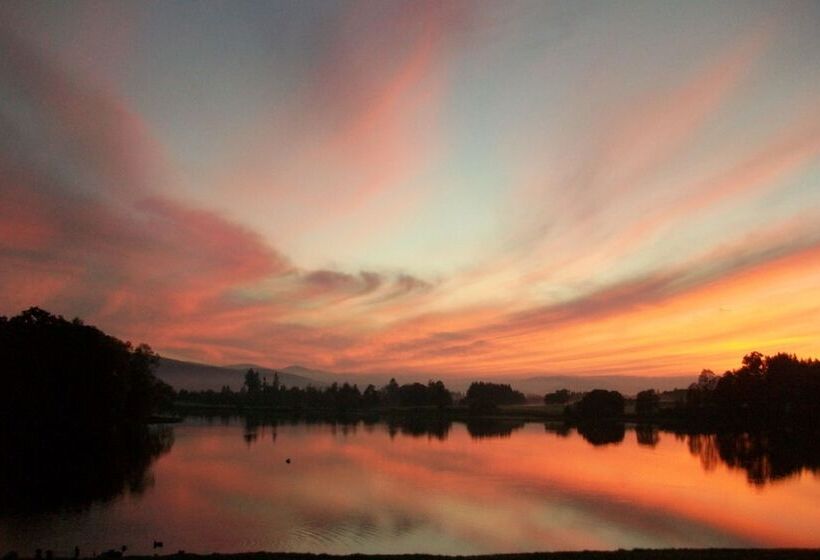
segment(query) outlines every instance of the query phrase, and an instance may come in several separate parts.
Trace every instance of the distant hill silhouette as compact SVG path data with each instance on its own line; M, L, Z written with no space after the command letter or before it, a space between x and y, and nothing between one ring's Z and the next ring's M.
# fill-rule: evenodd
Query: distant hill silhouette
M371 383L378 387L383 386L393 377L400 383L425 382L430 379L443 379L451 390L466 391L472 381L476 380L510 384L512 388L527 394L542 395L562 389L567 389L573 392L585 392L595 389L602 389L620 392L625 395L632 396L643 390L650 388L660 391L686 388L696 380L697 374L672 376L608 375L546 375L522 377L514 376L495 376L475 378L469 377L447 377L435 373L394 375L389 373L370 373L366 374L346 373L335 373L323 370L313 369L298 365L285 367L280 371L328 383L339 382L357 383L360 387Z
M401 384L418 382L424 383L433 378L437 379L442 376L435 374L409 374L375 373L335 372L324 370L314 369L299 365L291 365L280 370L289 373L321 381L328 385L336 382L341 384L346 382L352 384L356 384L360 387L364 387L369 384L379 387L386 385L392 377ZM465 390L469 383L463 383Z
M227 368L239 370L243 372L250 368L256 370L263 376L267 376L269 381L272 377L274 371L279 373L280 382L288 386L294 386L305 387L297 383L301 379L307 380L312 385L316 387L323 387L341 379L342 376L326 371L311 369L297 365L293 365L280 369L273 369L260 366L249 363L227 365ZM296 381L292 383L287 383L282 380L292 378Z
M200 391L209 389L217 390L226 385L236 392L243 386L245 371L250 368L257 370L262 376L266 376L272 381L274 370L257 366L252 364L240 364L228 366L218 366L172 359L162 357L154 375L178 390L183 389ZM286 386L303 388L309 385L320 387L326 384L322 381L295 374L282 370L276 370L279 374L280 383Z
M219 366L162 358L155 375L176 389L199 390L218 390L224 385L230 386L232 390L239 390L244 381L244 372L251 368L272 380L274 371L279 373L280 383L289 387L293 386L303 388L307 386L322 387L336 382L355 384L362 388L369 384L379 387L386 385L392 377L400 383L426 382L430 379L441 377L436 374L409 374L332 372L298 365L292 365L275 370L250 363L244 363ZM574 392L585 392L594 389L601 389L618 391L625 395L634 395L643 390L650 388L660 391L687 388L696 378L695 374L686 376L592 375L588 376L566 375L553 375L533 376L524 378L496 376L480 379L486 381L511 384L513 388L526 394L542 395L561 389L567 389ZM466 391L473 378L442 377L449 388L458 391Z
M290 374L308 378L327 383L331 383L341 381L354 381L359 378L357 376L341 373L336 373L323 370L313 369L298 365L291 365L282 369L282 371ZM384 384L389 380L389 376L378 375L378 379L385 378Z

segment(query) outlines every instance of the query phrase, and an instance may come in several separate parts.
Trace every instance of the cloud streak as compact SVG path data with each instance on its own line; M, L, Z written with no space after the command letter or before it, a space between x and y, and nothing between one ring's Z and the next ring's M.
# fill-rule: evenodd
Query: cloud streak
M213 155L234 139L239 148L209 164L215 176L197 184L152 114L150 103L105 73L77 69L53 45L25 34L26 17L17 18L21 31L0 28L0 282L0 313L9 314L34 304L88 320L120 336L147 342L171 356L221 363L254 362L277 367L293 363L363 372L463 375L617 372L667 374L731 367L749 349L820 354L817 339L820 274L820 198L816 189L820 131L816 106L790 102L811 97L816 85L765 80L776 57L793 57L795 66L810 76L813 62L799 59L784 41L796 23L753 25L698 51L684 70L668 67L655 83L616 97L605 79L587 101L598 113L576 120L572 135L541 131L549 102L514 81L476 91L468 87L478 67L486 63L504 81L513 58L527 59L527 69L554 49L586 49L583 24L543 52L511 38L476 6L411 3L376 9L368 3L347 5L328 15L322 45L283 96L249 109L259 129L226 139L209 139ZM552 170L535 154L512 162L486 122L525 122L504 134L519 138L572 137L577 141L551 148ZM469 245L480 257L464 269L428 263L425 253L449 256ZM475 238L470 223L495 223L488 241ZM780 110L773 118L756 109L763 100ZM127 41L138 41L142 30L135 24ZM494 154L476 148L495 143L501 146ZM522 109L498 102L518 98ZM579 107L564 98L569 116Z

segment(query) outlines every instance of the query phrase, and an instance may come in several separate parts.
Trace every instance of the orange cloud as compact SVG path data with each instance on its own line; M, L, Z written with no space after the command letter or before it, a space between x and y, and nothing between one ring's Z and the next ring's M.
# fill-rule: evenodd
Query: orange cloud
M423 278L409 270L357 270L334 264L312 269L283 254L257 229L230 220L230 203L217 211L198 208L165 194L182 186L182 175L146 123L120 94L48 57L4 29L0 43L9 54L0 61L0 79L18 106L3 111L0 174L0 310L7 314L35 304L92 321L119 336L147 342L172 355L216 362L250 361L278 367L292 362L365 372L411 372L418 376L610 372L678 373L733 366L740 355L752 349L820 354L813 332L817 331L818 232L813 208L799 209L782 220L727 234L705 247L671 248L651 266L626 266L660 233L780 186L784 180L808 170L820 154L820 131L814 113L734 160L721 154L719 172L664 177L732 98L741 93L762 54L774 45L766 31L740 41L674 87L636 97L623 111L604 112L580 170L552 201L559 206L548 221L539 210L536 227L516 227L503 251L475 268L446 278ZM422 190L413 184L436 159L447 156L438 114L448 94L451 62L459 42L458 27L471 11L412 3L391 10L388 26L358 26L356 5L339 35L329 39L336 51L314 66L306 98L275 110L297 109L288 124L292 144L271 158L271 143L253 135L254 151L229 181L219 177L228 198L270 194L249 208L286 233L298 228L324 235L330 222L350 217L350 231L366 234L394 226ZM270 201L294 211L281 223L266 216ZM668 191L660 203L652 203L653 189L662 183ZM356 64L366 54L373 64Z

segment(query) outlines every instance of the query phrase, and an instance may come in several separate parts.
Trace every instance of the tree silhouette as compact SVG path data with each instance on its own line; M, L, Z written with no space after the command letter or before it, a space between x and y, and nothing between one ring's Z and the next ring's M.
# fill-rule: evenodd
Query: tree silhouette
M619 418L623 415L625 401L622 395L616 391L608 391L599 389L595 389L585 394L579 402L574 407L574 413L583 418L588 419L596 419Z
M687 409L690 419L739 426L766 426L771 427L798 426L802 429L816 431L820 424L820 363L816 360L802 360L793 355L782 353L771 356L764 356L758 352L753 352L743 357L741 368L726 372L718 378L707 375L708 369L701 374L697 383L691 385L687 394Z
M427 397L428 403L439 407L443 407L451 405L453 401L452 395L446 388L444 384L441 380L435 381L429 380L427 387Z
M253 369L248 369L245 374L244 381L244 386L248 393L252 395L257 395L262 392L262 382L259 373Z
M636 414L643 417L655 415L659 411L660 398L657 392L652 389L651 389L638 392L636 399Z
M362 403L364 407L371 408L379 405L379 395L374 385L370 384L365 388L362 397Z
M173 390L152 374L159 357L146 345L132 346L76 319L72 322L38 308L31 308L16 316L0 318L0 403L0 510L21 511L41 511L71 507L85 507L94 501L111 499L124 491L139 492L149 483L145 473L152 460L171 447L170 431L146 427L151 415L169 405L174 397Z
M399 403L399 386L395 379L396 378L391 378L388 384L382 389L383 399L384 403L388 405L395 405Z
M492 407L500 405L521 404L527 401L524 394L511 388L510 384L501 384L486 382L473 382L469 387L466 394L465 400L470 407L488 405Z
M168 405L173 397L172 389L152 375L159 358L147 345L132 346L78 320L68 321L38 308L31 308L12 318L0 317L0 379L5 390L0 393L0 424L8 429L19 428L29 431L106 428L113 426L144 423L152 413Z

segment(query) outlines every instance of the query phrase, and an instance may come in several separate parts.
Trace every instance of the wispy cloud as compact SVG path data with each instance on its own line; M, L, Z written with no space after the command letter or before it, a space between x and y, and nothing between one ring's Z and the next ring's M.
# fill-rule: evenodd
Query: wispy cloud
M629 94L610 95L610 82L644 77L627 75L592 80L600 86L582 105L563 98L572 132L549 130L540 93L511 79L506 64L521 56L535 69L544 49L586 49L583 24L542 47L516 42L480 5L411 3L384 6L350 3L323 15L323 39L286 93L250 109L256 130L239 127L235 137L211 139L213 178L190 173L150 115L151 104L91 64L79 69L51 45L4 26L0 39L0 311L11 314L33 304L85 318L118 335L146 342L171 355L216 362L252 361L277 366L294 363L367 372L384 371L459 375L552 372L677 373L732 366L740 353L753 349L817 354L820 265L820 199L816 190L820 132L816 105L809 104L816 84L782 80L771 62L786 56L808 75L816 65L796 55L786 33L800 23L762 24L721 37L716 50L696 49L686 68L666 67L656 80L637 79ZM397 239L420 255L431 246L446 257L459 238L476 245L481 256L464 269L431 267L422 259L398 263ZM486 63L500 80L474 91L475 69ZM469 237L470 220L494 222L488 242ZM506 144L525 145L521 138L541 138L511 163ZM486 121L518 123L496 139ZM494 168L478 158L493 158L499 172L492 182L475 171ZM124 43L139 40L141 28L135 23ZM462 192L447 183L455 176L470 187ZM499 214L471 216L472 209L487 207ZM576 116L587 103L596 110L594 115ZM482 102L481 96L500 95L503 103ZM778 108L778 115L765 115L757 106ZM509 98L527 105L518 115ZM498 154L475 148L498 144ZM565 147L547 137L573 139ZM430 232L430 215L442 222Z

